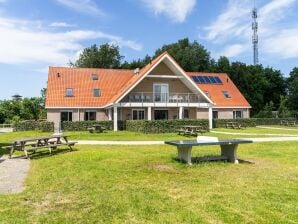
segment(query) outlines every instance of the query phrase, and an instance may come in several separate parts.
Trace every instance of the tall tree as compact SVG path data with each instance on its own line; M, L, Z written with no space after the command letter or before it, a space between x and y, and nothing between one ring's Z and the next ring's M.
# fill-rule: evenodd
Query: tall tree
M288 100L288 104L289 108L295 111L298 111L298 67L295 67L290 73L288 80L287 78L288 90L289 96Z
M177 43L167 44L169 45L164 45L160 48L156 50L155 55L152 57L154 58L161 54L162 52L166 51L174 57L174 58L185 71L208 71L210 68L210 53L200 44L196 41L192 42L190 42L188 38L187 38L179 40Z
M119 48L118 46L107 44L100 45L98 48L96 44L95 44L90 47L84 49L82 53L80 55L78 60L74 63L71 62L70 64L76 67L87 68L120 68L123 56L120 55Z

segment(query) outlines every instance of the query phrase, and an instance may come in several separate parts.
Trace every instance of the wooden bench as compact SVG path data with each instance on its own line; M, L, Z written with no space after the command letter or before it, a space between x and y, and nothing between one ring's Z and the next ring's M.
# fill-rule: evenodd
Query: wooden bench
M206 128L202 126L183 126L185 127L181 127L181 128L176 130L176 132L180 135L182 134L188 136L198 136L199 134L202 135L202 134L207 132L210 131Z
M9 154L9 158L11 158L14 152L17 151L23 151L27 159L30 159L29 152L33 151L34 154L37 150L47 148L51 154L53 149L57 149L57 147L62 146L68 146L71 151L72 147L78 142L69 142L68 140L68 136L64 136L62 135L60 136L49 136L43 137L31 138L19 139L14 141L11 146L4 147L10 152Z

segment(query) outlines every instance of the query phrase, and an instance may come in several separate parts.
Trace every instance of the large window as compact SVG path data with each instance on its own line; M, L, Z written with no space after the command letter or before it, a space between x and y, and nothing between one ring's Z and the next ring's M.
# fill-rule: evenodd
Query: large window
M145 118L145 110L143 109L133 109L132 112L132 119L135 120L144 120Z
M233 117L234 119L241 118L242 118L242 111L238 110L237 111L233 111Z
M86 111L84 115L84 120L87 121L92 121L96 120L96 111Z
M154 113L154 119L157 120L168 120L168 110L155 110Z
M70 111L63 111L65 112L61 112L61 122L66 121L72 121L72 112Z
M154 98L155 102L167 102L169 97L169 89L168 84L153 84Z
M66 96L68 97L72 97L73 95L73 89L71 88L66 88Z

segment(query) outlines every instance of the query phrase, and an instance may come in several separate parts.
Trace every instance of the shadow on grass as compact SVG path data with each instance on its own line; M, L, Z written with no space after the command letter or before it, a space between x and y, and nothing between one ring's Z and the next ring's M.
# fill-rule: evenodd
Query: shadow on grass
M227 158L225 156L211 155L206 155L208 156L195 157L191 157L191 163L193 164L197 164L211 162L228 162ZM253 162L241 159L238 159L238 162L242 164L255 164ZM186 163L175 157L173 157L172 160L176 162Z
M4 155L9 153L10 152L6 149L3 148L12 144L4 143L0 143L0 158L3 154Z
M51 157L62 154L74 152L79 150L75 149L74 147L73 150L71 150L68 148L62 148L60 149L52 150L52 151L51 155L48 150L40 150L34 153L29 153L29 157L31 160L40 159ZM25 155L16 155L18 156L14 156L10 159L26 159Z

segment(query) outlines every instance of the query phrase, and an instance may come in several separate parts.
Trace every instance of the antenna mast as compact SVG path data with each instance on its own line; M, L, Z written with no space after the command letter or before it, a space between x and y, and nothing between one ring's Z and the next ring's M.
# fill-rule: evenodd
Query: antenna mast
M258 15L257 13L257 9L254 4L254 6L252 12L252 16L253 20L252 25L253 34L252 39L253 48L254 58L253 57L254 61L254 65L258 64L259 63L258 56L258 25L257 19Z

